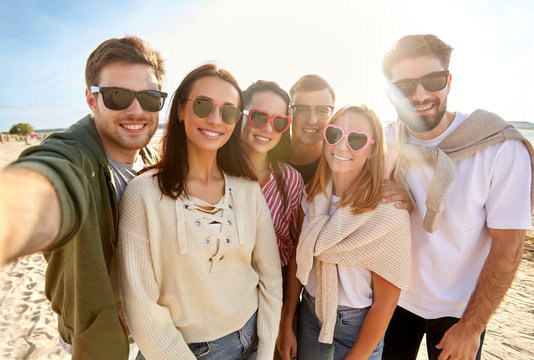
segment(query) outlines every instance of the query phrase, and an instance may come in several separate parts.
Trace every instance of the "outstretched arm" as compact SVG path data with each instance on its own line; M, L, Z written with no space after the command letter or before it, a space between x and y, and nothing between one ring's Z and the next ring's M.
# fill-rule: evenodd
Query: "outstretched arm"
M59 232L60 224L60 206L58 197L52 184L46 177L37 171L21 166L12 166L0 171L0 266L20 256L42 250L50 245Z
M496 310L503 299L513 280L521 259L526 230L504 229L489 229L492 242L489 254L482 270L475 290L460 321L454 325L446 332L441 341L436 347L443 350L438 358L451 360L462 359L475 359L476 354L479 347L480 336L487 325L491 316Z

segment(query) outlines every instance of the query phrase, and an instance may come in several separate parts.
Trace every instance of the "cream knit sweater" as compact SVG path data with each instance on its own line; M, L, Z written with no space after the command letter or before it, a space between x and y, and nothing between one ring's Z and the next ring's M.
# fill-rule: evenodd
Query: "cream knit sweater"
M374 210L354 215L348 207L338 208L332 217L328 216L332 187L332 180L327 184L326 193L317 195L310 204L308 215L308 222L302 229L296 254L297 268L297 276L303 285L307 284L310 271L314 260L316 261L317 286L316 293L316 313L322 325L318 341L325 343L332 343L336 319L336 311L338 303L338 285L337 264L362 266L377 274L401 289L406 289L408 285L411 239L409 215L408 211L395 208L394 204L379 204Z
M214 340L240 329L257 310L258 359L272 359L278 330L282 301L282 282L279 255L270 213L260 188L256 182L225 175L225 195L216 207L214 215L198 210L199 200L194 198L173 200L161 194L153 171L149 171L132 180L127 187L122 198L118 248L122 299L127 324L141 351L147 359L196 359L186 344Z
M426 202L427 211L423 220L423 228L428 232L432 233L437 229L441 215L445 207L446 193L455 179L455 173L453 162L464 159L485 148L500 142L511 140L522 141L530 154L532 175L534 179L534 150L529 141L525 139L519 131L496 114L478 109L470 115L444 140L436 147L425 147L408 143L409 137L407 127L399 119L390 125L394 144L400 154L394 174L396 181L404 185L405 190L409 193L409 187L405 181L406 175L410 167L415 163L426 163L434 165L434 172ZM531 186L531 204L534 204L534 180Z

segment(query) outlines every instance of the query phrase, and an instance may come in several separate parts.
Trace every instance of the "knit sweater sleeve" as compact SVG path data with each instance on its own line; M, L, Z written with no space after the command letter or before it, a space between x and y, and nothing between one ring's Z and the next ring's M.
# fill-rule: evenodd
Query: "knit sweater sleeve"
M259 339L258 352L257 359L273 359L275 344L278 332L282 303L282 279L279 253L274 230L269 209L260 188L257 184L254 188L254 196L256 207L257 219L248 219L248 221L252 221L256 220L256 240L252 255L252 265L259 277L258 289L259 293L257 325L257 331Z
M120 286L126 322L135 340L144 356L148 359L164 360L187 359L195 359L183 337L173 323L168 308L158 304L159 288L154 272L153 260L150 255L150 243L158 239L151 239L149 229L149 214L146 210L155 197L159 198L159 190L156 197L151 195L156 191L153 186L152 177L142 176L131 181L125 190L121 203L121 214L119 228L119 240L118 255L120 271ZM157 218L150 218L150 226L156 226Z

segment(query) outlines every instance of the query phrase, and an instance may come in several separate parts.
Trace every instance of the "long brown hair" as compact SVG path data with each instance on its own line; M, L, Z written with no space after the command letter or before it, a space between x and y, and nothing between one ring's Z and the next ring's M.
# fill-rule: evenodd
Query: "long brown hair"
M219 68L213 64L206 64L190 72L182 81L174 93L169 115L162 140L162 160L150 168L159 169L155 175L158 179L159 187L163 194L175 199L186 194L186 183L189 170L186 133L184 123L179 120L178 109L188 98L195 81L205 77L216 77L229 83L239 92L239 102L238 107L242 112L244 101L243 93L234 77L228 71ZM229 175L247 178L256 182L257 178L241 147L241 118L237 123L229 139L217 152L217 164L222 171Z
M282 134L278 143L275 147L268 152L267 157L269 163L273 171L277 186L282 198L282 203L281 214L284 222L288 222L290 218L286 216L288 202L287 198L286 185L283 178L283 167L282 163L287 164L289 162L291 151L291 145L289 131L289 129ZM289 107L289 96L286 91L281 88L277 83L272 81L258 80L247 88L244 92L246 106L250 105L253 99L254 94L265 92L271 92L281 97L286 105L286 109L285 113L279 115L287 115Z
M376 207L381 199L381 195L384 178L385 169L384 150L384 139L382 126L380 120L373 110L364 105L358 106L347 106L342 108L335 113L330 120L328 124L333 124L342 116L348 112L352 112L363 115L368 121L372 128L372 135L375 142L372 146L372 151L370 156L365 163L358 177L342 196L339 203L339 207L349 206L353 214L357 214L372 210ZM331 177L331 170L324 156L324 147L327 146L323 141L323 153L316 174L312 180L307 186L308 202L312 201L314 197L321 193L326 194L326 187Z

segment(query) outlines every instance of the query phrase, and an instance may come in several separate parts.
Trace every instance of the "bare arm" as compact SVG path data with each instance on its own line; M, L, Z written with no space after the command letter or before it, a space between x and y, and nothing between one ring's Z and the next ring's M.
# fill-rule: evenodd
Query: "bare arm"
M296 263L296 251L294 251L290 259L284 283L283 305L282 309L279 335L277 341L277 348L279 353L283 360L290 360L297 356L297 341L292 327L293 319L296 309L300 301L300 295L302 290L302 286L296 275L297 266ZM304 215L301 208L299 214L299 226L298 224L299 233ZM295 250L298 243L298 235L297 237L297 242L295 245Z
M491 316L496 310L503 299L513 280L521 259L526 230L502 229L489 229L492 241L491 248L484 266L482 270L475 290L460 321L449 329L436 347L443 350L438 359L474 359L479 346L480 336L487 325Z
M34 170L18 166L5 168L0 173L0 267L19 256L28 254L45 249L58 234L60 225L60 207L58 198L53 186L46 177Z
M383 278L372 272L373 292L373 302L366 316L358 336L351 350L346 358L351 360L362 359L367 359L376 347L383 336L391 319L399 298L401 290Z

